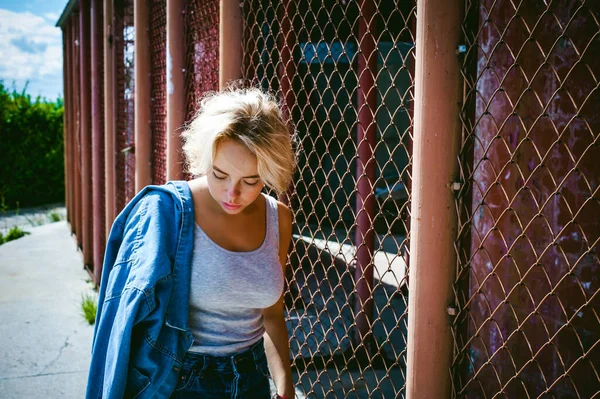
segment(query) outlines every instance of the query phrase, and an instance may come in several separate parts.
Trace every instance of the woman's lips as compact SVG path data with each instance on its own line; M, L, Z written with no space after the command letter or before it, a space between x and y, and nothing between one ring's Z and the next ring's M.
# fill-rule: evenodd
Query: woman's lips
M242 205L237 205L228 203L226 202L222 202L223 205L226 209L231 210L236 210L240 208L241 206Z

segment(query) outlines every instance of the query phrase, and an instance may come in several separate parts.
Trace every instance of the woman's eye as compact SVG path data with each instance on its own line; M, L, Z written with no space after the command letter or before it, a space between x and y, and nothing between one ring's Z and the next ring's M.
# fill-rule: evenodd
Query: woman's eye
M213 170L213 173L214 177L220 180L223 180L227 177L223 176L221 176L217 175Z
M246 185L247 184L249 186L254 186L258 184L259 183L258 179L257 181L251 182L244 181Z

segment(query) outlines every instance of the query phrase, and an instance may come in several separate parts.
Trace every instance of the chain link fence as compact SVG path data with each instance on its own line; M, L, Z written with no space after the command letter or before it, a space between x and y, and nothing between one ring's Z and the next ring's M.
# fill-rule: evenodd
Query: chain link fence
M600 2L579 0L523 2L481 0L466 2L464 32L467 47L464 57L463 145L461 155L463 188L458 192L459 236L456 244L458 260L455 294L459 312L455 320L455 352L453 362L454 397L485 398L498 397L521 398L596 398L600 390L600 276L598 272L600 248L600 203L599 198L600 160L600 90Z
M185 20L186 53L185 68L186 112L186 121L191 121L198 109L200 99L206 92L219 90L219 8L220 2L216 0L204 1L195 0L187 2L184 14ZM194 178L184 170L185 178L189 179Z
M167 127L166 117L167 107L166 98L167 94L166 59L166 0L151 0L149 7L150 22L149 23L151 78L151 119L152 153L151 157L152 167L152 184L164 184L166 181L167 167L166 163L167 145Z
M298 376L299 387L308 397L349 398L402 397L404 392L407 324L407 298L406 294L410 193L407 189L410 176L413 85L414 65L415 3L390 1L372 2L246 1L244 5L244 54L243 77L250 82L278 94L295 129L299 167L287 196L294 214L294 234L287 279L286 306L294 370Z
M455 243L457 259L452 322L454 347L451 369L452 396L475 398L520 397L600 398L600 217L600 115L600 2L589 0L518 2L507 0L464 0L463 45L457 48L464 81L461 114L460 182L456 185L457 237ZM293 240L286 279L285 301L293 368L299 391L311 398L397 398L406 396L406 357L413 117L415 70L416 1L393 0L290 1L248 0L240 3L243 22L243 80L277 94L294 133L299 168L287 193L281 199L290 204L294 217ZM116 208L119 212L135 193L134 86L134 0L114 0L112 45L115 59ZM219 0L184 3L186 113L188 122L197 110L198 100L205 92L219 89ZM152 181L158 185L166 180L167 115L166 0L148 2L151 88ZM66 98L72 179L69 220L82 247L82 192L101 182L82 181L82 145L81 95L80 11L76 6L67 18L69 64ZM98 157L104 149L92 149Z
M117 100L117 107L115 115L116 121L116 204L117 212L120 212L135 194L135 142L134 127L135 123L134 116L135 87L134 64L134 9L133 0L115 0L114 6L115 18L114 24L115 28L113 37L116 67L115 76L116 83L115 88Z
M219 90L219 0L203 1L195 0L187 2L185 13L186 59L186 68L185 79L187 108L186 113L186 120L190 121L197 111L200 99L205 92Z

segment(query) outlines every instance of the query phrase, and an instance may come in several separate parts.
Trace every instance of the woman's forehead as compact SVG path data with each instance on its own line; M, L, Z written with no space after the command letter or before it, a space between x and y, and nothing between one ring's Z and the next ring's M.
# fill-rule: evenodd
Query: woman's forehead
M231 175L250 176L257 175L258 165L256 155L251 152L246 146L241 143L236 142L232 140L227 140L219 144L213 160L213 166L223 172Z

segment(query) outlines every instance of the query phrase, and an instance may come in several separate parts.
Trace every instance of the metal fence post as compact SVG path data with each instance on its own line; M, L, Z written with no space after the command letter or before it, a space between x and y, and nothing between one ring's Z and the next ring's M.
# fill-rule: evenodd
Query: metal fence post
M80 0L79 22L80 26L79 35L80 77L80 125L82 166L81 171L82 211L82 228L79 232L82 237L82 247L85 267L91 266L93 262L92 229L93 229L92 212L91 173L91 157L90 104L91 100L90 79L90 0Z
M101 72L103 59L102 48L102 37L98 34L103 25L102 7L101 0L91 0L90 8L91 22L90 28L91 38L91 118L92 129L91 133L92 189L93 247L93 279L96 284L100 282L104 251L103 232L105 226L103 214L104 208L102 190L104 190L103 179L103 153L102 149L104 142L102 103L102 77Z
M74 12L71 17L72 39L72 51L73 73L71 77L72 90L73 122L73 145L74 181L75 201L74 212L75 230L74 230L77 246L82 249L82 212L81 165L82 161L81 156L81 130L80 89L80 80L81 69L79 52L81 45L79 39L79 12Z
M357 182L356 205L357 224L356 233L357 261L355 274L356 286L355 318L357 329L355 340L357 344L367 339L365 343L367 350L371 347L367 338L371 337L371 322L373 315L373 264L375 233L374 229L375 209L375 199L374 194L376 161L374 157L374 150L376 143L376 124L375 117L377 106L377 89L375 85L375 78L377 71L377 51L375 13L375 5L372 0L362 0L360 6L362 15L359 19L359 35L362 39L359 46L358 65L359 84L357 95L358 122L357 129L357 148L358 158L356 162L356 178Z
M240 3L236 0L220 0L219 47L219 88L223 88L229 81L242 78L242 24Z
M64 107L64 129L65 133L64 138L65 170L65 187L67 216L67 220L72 226L73 222L72 220L71 179L71 146L70 142L72 125L70 120L71 114L71 109L69 105L70 96L69 92L70 88L69 80L70 72L70 57L71 35L69 22L68 21L62 26L63 34L63 61L63 73Z
M64 197L67 210L67 220L69 220L70 199L68 187L69 187L69 159L68 155L69 147L69 127L70 127L68 118L69 114L69 110L64 101L63 103L63 155L64 181L65 195ZM66 53L67 45L69 41L69 35L67 30L63 26L62 30L63 64L63 94L64 97L68 91L67 86L67 78L68 58Z
M177 180L183 178L182 157L181 151L182 145L180 134L186 115L185 65L185 21L184 16L185 2L181 0L168 0L166 6L166 61L166 94L167 116L166 120L167 132L167 150L166 159L167 165L166 176L167 180Z
M460 39L462 1L456 0L419 0L417 4L416 67L413 160L412 205L410 260L409 308L407 370L407 398L445 398L450 396L450 368L452 341L448 310L452 300L452 286L455 268L455 255L453 244L456 233L456 215L451 184L459 173L457 160L460 136L459 112L460 90L460 66L455 53Z
M116 129L115 109L117 102L115 94L115 63L113 41L114 40L113 33L114 26L113 22L114 14L113 1L104 1L104 107L105 129L105 199L106 203L105 224L105 236L108 237L113 222L116 216L116 161L115 157L116 145L115 133Z
M135 0L134 3L135 55L135 112L135 193L139 192L144 187L152 183L151 148L151 86L150 63L149 24L149 3L144 0Z

